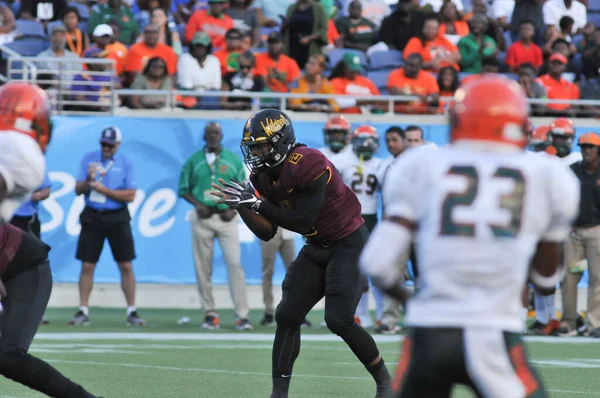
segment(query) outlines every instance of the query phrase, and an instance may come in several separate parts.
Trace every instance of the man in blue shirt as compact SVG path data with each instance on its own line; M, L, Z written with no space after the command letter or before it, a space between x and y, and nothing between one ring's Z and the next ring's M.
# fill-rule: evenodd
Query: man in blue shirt
M118 151L122 138L122 132L116 127L112 126L103 129L100 141L101 149L85 154L81 162L75 189L76 195L85 195L85 207L80 216L81 230L78 242L76 258L82 261L82 268L79 281L80 309L68 324L75 325L89 325L89 316L88 303L93 284L93 274L103 248L104 242L108 238L112 253L121 273L122 285L128 307L127 312L127 324L134 326L144 326L144 320L138 316L135 306L135 279L131 261L136 257L130 223L131 219L127 206L135 197L136 187L133 166L129 159Z
M31 233L39 239L40 239L41 229L41 225L38 216L38 206L39 202L48 198L50 194L50 188L51 184L47 172L41 187L33 193L29 201L25 202L15 213L10 222L13 225L27 232Z

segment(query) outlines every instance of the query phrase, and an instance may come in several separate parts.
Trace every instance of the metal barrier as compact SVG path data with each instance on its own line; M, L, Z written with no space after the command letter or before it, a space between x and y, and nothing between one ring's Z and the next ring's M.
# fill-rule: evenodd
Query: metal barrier
M317 101L348 99L352 98L359 102L362 114L371 114L372 107L377 106L380 114L394 115L394 105L421 101L418 96L373 95L350 96L303 93L243 92L169 90L145 90L119 89L119 84L115 76L114 60L49 57L24 57L0 45L0 49L9 53L7 79L12 80L21 80L35 82L48 91L56 114L114 114L121 105L121 100L127 102L133 96L164 96L164 105L161 109L170 110L183 107L205 110L226 110L222 105L224 98L244 98L249 100L247 110L255 111L261 108L273 107L285 110L289 108L288 99L305 99ZM565 113L573 113L569 116L600 116L600 100L562 100L530 99L529 103L533 105L534 113L549 116L553 114L545 107L549 104L567 104L573 107ZM197 103L192 106L183 106L181 99L194 98ZM86 80L78 79L75 91L73 85L74 76L84 73ZM442 97L441 101L452 102L452 97ZM91 66L92 70L84 70L83 64Z
M0 51L4 54L8 54L7 64L8 62L7 75L0 75L0 80L4 82L12 80L10 70L10 65L15 63L16 60L20 62L24 65L19 69L19 73L23 74L27 77L21 80L28 81L35 81L37 74L37 68L35 63L26 60L27 57L21 56L20 54L4 45L0 45ZM31 80L27 79L31 75Z
M115 73L114 61L109 59L48 57L15 57L11 55L8 59L7 74L11 80L19 80L33 82L39 85L48 92L52 107L56 114L113 114L119 103L113 94L120 85ZM33 73L20 67L20 63L33 65Z

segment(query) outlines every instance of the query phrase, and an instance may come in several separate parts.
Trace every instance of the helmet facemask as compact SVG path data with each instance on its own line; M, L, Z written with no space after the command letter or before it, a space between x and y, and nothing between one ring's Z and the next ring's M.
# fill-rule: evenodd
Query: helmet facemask
M557 151L557 157L564 157L570 154L573 143L573 136L569 134L563 134L552 131L550 134L552 142L552 146L554 146Z
M253 174L260 173L277 166L283 162L287 156L287 154L292 147L294 143L283 143L281 139L283 135L276 133L269 138L258 141L246 141L242 142L241 147L245 163Z
M346 147L348 141L348 137L349 133L347 130L339 129L329 129L324 131L324 137L325 145L329 147L333 153L338 153Z
M359 137L352 138L352 144L353 150L357 156L362 157L363 160L370 160L377 151L378 149L378 143L375 138L370 136L366 137Z

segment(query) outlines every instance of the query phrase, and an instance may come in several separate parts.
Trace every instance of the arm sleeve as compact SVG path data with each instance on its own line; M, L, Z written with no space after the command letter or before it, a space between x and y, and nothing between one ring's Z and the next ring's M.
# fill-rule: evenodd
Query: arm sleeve
M127 164L127 170L124 183L124 189L130 190L132 189L136 189L137 185L135 177L135 173L134 171L133 164L128 159Z
M84 156L81 161L80 163L76 181L85 181L87 180L88 172L88 168L89 164L87 156Z
M272 222L285 229L293 231L305 235L311 232L321 210L324 201L327 183L330 171L321 175L310 183L299 189L298 195L296 199L296 209L280 208L273 205L267 202L263 202L258 209L258 213L262 215Z
M36 190L42 185L46 171L45 159L43 154L36 141L24 134L13 132L0 134L0 146L3 154L0 158L0 174L5 181L7 192L7 197L0 204L0 216L3 221L7 221L11 219L15 211L28 199L30 194Z
M192 163L190 158L184 165L180 175L178 190L178 194L180 197L188 193L190 193L191 189L191 181Z
M392 216L404 218L412 222L417 223L420 215L420 206L423 197L427 197L423 193L423 178L420 177L421 172L420 161L426 150L425 147L418 150L412 150L397 159L389 168L385 177L385 183L383 186L383 206L385 210L384 216Z
M48 173L46 171L42 185L37 189L40 190L52 187L51 186L51 181L50 181Z
M485 38L484 36L484 43L488 44L489 43L493 44L491 45L493 46L486 46L483 51L483 56L485 57L489 57L494 55L497 46L495 40L491 38L486 36Z
M556 161L553 168L549 168L547 174L548 197L550 201L551 219L550 224L548 229L541 239L542 241L561 242L567 238L571 230L572 225L578 214L580 198L580 185L579 181L571 169L566 167L557 159L551 158Z
M479 56L478 48L472 46L470 40L465 38L461 38L458 43L458 48L461 55L461 59L460 64L463 67L468 67L475 63Z

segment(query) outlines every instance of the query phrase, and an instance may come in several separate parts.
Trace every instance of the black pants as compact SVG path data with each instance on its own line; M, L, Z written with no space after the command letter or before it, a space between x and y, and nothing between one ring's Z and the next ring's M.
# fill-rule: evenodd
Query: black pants
M136 258L133 238L130 223L131 218L127 207L117 210L101 211L95 210L89 207L85 207L80 216L80 220L82 228L79 236L76 257L79 260L90 263L97 263L101 254L105 240L108 240L115 262L129 262Z
M52 278L48 261L44 260L41 264L17 266L13 265L12 269L23 270L5 281L7 297L3 299L4 312L0 326L0 375L43 393L51 397L62 398L95 398L80 386L72 382L47 363L27 353L40 324L48 302L52 288Z
M276 310L275 318L277 326L273 352L273 377L277 378L283 375L291 375L293 364L299 353L300 345L300 326L312 307L325 296L325 321L329 329L344 340L363 364L367 366L377 359L379 352L373 339L361 326L355 323L354 316L358 303L366 285L366 280L359 271L357 261L368 236L368 229L364 226L330 247L321 247L308 244L303 247L295 261L290 265L282 285L283 297Z
M528 364L523 343L519 334L499 331L483 330L472 331L456 328L411 328L404 340L400 361L397 367L390 396L394 398L449 398L454 385L462 385L470 387L478 397L486 397L486 391L493 391L497 396L514 397L546 397L542 381Z
M369 234L371 234L375 227L378 221L377 219L377 215L375 214L363 214L362 216L364 221L364 225L367 227Z
M26 232L28 232L40 239L41 235L41 225L37 214L30 216L14 216L9 223L15 226Z

